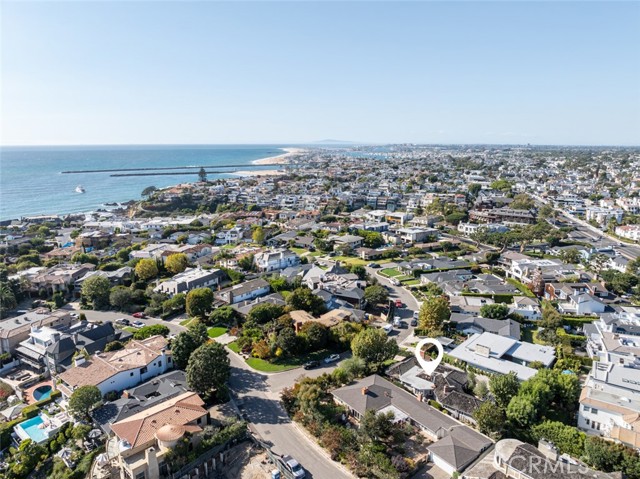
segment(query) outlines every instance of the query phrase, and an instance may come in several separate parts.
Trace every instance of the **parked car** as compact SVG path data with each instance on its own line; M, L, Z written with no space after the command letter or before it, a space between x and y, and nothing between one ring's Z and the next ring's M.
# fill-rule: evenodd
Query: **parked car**
M125 326L129 326L131 324L129 320L126 318L120 318L115 320L115 323L118 324Z
M309 361L303 364L303 368L306 370L313 369L319 366L320 363L318 361L312 360L313 361Z
M286 455L282 458L288 470L292 473L294 478L298 479L302 479L306 477L306 472L298 462L291 456Z
M414 327L418 325L418 320L415 318L413 318L410 323L411 326Z
M414 311L413 314L413 316L412 316L414 319L418 319L419 317L419 311Z
M370 263L367 266L371 268L376 269L380 267L381 266L377 263L372 263L374 262Z
M390 281L394 286L399 286L401 285L400 281L394 278L391 278Z
M141 328L145 326L145 324L143 322L139 321L134 321L132 324L133 326L137 328Z
M325 364L329 364L337 361L340 359L340 355L338 354L332 354L324 359Z
M401 318L399 316L395 316L393 321L393 325L394 327L399 328L401 324Z
M393 325L389 324L387 324L382 327L383 331L384 330L387 335L391 333L393 330Z
M77 313L70 313L70 316L75 319L79 317L79 314Z
M138 312L131 315L135 318L139 318L142 319L146 318L146 314L142 312Z
M395 302L395 307L398 308L402 308L403 306L403 304L401 300L400 299L396 299Z

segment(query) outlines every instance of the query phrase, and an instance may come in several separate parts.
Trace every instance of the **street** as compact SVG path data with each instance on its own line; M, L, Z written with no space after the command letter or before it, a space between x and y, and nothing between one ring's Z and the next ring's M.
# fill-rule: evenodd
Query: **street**
M272 390L270 383L277 376L280 389L287 385L292 385L299 376L307 371L298 369L269 376L257 372L251 369L237 354L229 352L232 368L230 386L237 399L237 405L246 416L253 429L263 441L271 445L274 452L280 455L288 454L298 460L308 473L308 477L340 479L345 479L354 477L329 458L319 445L311 440L294 426L292 422L280 404L278 393ZM329 369L319 368L308 373L317 375ZM284 381L278 380L284 377Z

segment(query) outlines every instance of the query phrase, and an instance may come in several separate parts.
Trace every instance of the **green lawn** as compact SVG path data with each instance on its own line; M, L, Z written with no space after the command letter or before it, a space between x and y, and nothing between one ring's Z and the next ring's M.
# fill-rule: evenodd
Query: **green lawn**
M191 322L193 318L189 318L184 320L179 323L182 326L187 327L190 322Z
M265 372L280 372L297 368L299 367L308 361L315 360L319 361L323 359L333 352L326 350L322 350L305 355L293 358L279 359L272 362L257 358L249 358L245 361L249 366L258 371ZM235 341L226 345L228 348L237 353L240 353L240 349Z
M508 277L507 282L510 284L514 286L520 291L521 291L524 296L531 297L536 297L533 293L527 286L520 282L514 279Z
M420 284L420 280L419 279L415 279L411 278L413 279L401 281L403 285L405 285L409 286L418 285Z
M121 329L123 329L124 330L134 334L137 332L138 328L136 328L131 326L127 326Z
M344 256L337 256L333 258L333 259L337 261L345 262L349 265L360 265L365 266L369 262L360 258Z
M392 277L401 276L402 274L401 272L394 268L385 268L380 271L381 274L388 277Z
M534 344L545 345L547 344L538 339L538 330L531 328L522 328L521 333L522 340Z
M223 327L212 327L207 329L209 338L215 338L220 336L226 333L227 332L227 328Z

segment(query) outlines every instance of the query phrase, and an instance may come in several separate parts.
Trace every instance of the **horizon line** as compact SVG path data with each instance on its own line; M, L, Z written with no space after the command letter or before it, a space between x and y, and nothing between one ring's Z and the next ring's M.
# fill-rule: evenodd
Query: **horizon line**
M53 148L76 147L159 147L175 146L188 147L213 146L271 146L275 147L290 146L294 147L301 146L329 146L333 145L352 146L380 146L403 145L430 146L509 146L532 147L605 147L628 148L640 148L640 144L608 144L604 143L594 144L562 143L508 143L486 142L443 142L439 143L433 142L371 142L341 141L331 142L315 141L310 142L254 143L103 143L67 144L0 144L0 148Z

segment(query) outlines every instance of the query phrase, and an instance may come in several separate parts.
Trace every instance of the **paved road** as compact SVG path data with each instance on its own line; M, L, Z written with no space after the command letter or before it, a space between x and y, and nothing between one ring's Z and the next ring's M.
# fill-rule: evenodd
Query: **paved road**
M410 292L401 286L395 286L386 278L376 274L381 270L368 267L366 267L368 274L377 278L380 284L386 286L389 291L389 298L393 300L400 299L404 305L401 309L396 309L395 316L399 316L407 323L408 327L400 329L394 329L390 336L395 338L400 344L406 337L410 335L414 328L410 326L410 322L413 316L414 311L419 311L419 303Z
M640 246L629 244L621 241L586 222L570 214L558 209L562 220L570 224L585 237L585 240L593 243L594 247L602 247L615 246L619 254L630 260L640 257ZM541 203L549 204L549 201L539 196L533 195L534 198Z
M231 365L232 369L230 383L230 387L237 397L237 403L256 433L261 437L263 441L271 445L274 452L281 455L288 454L297 459L308 472L308 477L319 479L350 479L354 477L336 463L332 461L320 447L297 428L292 422L280 404L278 395L269 384L274 381L281 385L285 383L292 384L301 373L306 371L299 369L270 376L254 371L235 353L230 352ZM321 369L307 372L316 375L325 372Z
M78 308L78 303L72 303L61 308L64 309L73 310L78 313L84 313L88 321L93 322L104 322L108 321L115 322L116 319L122 318L126 318L132 322L135 321L140 321L147 325L161 324L166 326L170 329L170 334L177 334L185 330L186 328L170 321L153 318L138 319L129 314L111 311L102 311L86 310Z

